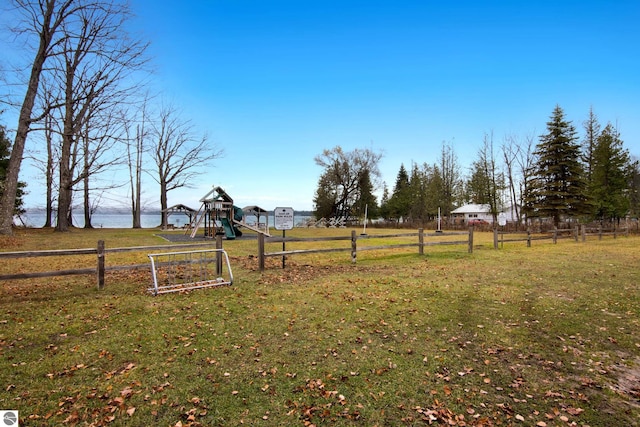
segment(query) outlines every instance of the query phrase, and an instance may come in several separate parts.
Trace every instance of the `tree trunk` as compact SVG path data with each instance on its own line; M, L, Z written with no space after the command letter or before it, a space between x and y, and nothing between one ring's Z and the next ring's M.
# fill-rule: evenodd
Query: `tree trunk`
M92 224L92 215L90 203L89 180L88 174L85 174L83 181L84 185L83 192L83 199L84 221L84 229L90 229L94 228Z
M135 168L133 176L130 177L132 181L132 204L133 226L134 229L142 228L141 223L141 186L142 164L142 156L144 144L144 131L138 125L136 132Z
M51 25L55 2L47 2L42 18L42 25L39 31L39 44L33 62L25 96L19 113L18 124L9 163L6 173L3 195L0 199L0 235L12 235L13 216L18 183L18 178L27 138L31 123L31 116L39 86L41 75L55 29Z
M139 201L139 196L135 196L136 200L134 201L133 202L132 209L133 229L137 229L141 228L141 215ZM134 198L132 195L132 199Z
M64 232L68 231L71 224L70 218L71 214L71 192L66 183L70 180L64 176L69 174L66 172L60 171L60 188L58 200L57 221L55 231Z
M142 228L141 223L141 173L142 175L141 164L136 171L136 193L135 202L134 223L134 228ZM140 157L141 159L141 154Z
M132 195L132 210L133 228L136 229L142 228L141 225L141 197L140 193L141 185L141 171L136 169L135 184L136 185L132 185L133 190Z
M94 228L91 221L92 213L90 198L90 180L89 149L90 151L89 142L89 135L88 122L86 125L86 133L81 136L83 140L83 150L84 152L83 157L84 161L83 176L83 199L84 221L84 229L90 229Z
M31 115L39 85L39 80L45 58L43 42L41 38L41 45L33 65L29 82L23 103L20 111L17 130L12 148L8 167L6 173L3 192L0 201L0 234L5 235L12 235L13 218L19 173L24 152L25 145L31 122Z
M53 205L53 178L54 174L53 161L53 151L52 146L53 142L51 137L52 131L51 127L52 125L52 121L51 116L47 115L45 119L45 127L47 150L47 162L45 168L46 190L46 217L44 227L48 228L52 227Z
M167 205L167 187L165 182L160 182L160 191L161 213L161 228L166 228L168 223L166 210L168 206Z
M71 158L71 148L74 136L72 128L69 121L71 114L71 107L67 105L67 111L65 121L65 128L62 139L61 155L60 160L58 210L56 231L64 232L68 231L71 224L70 217L72 197L72 171L70 166Z

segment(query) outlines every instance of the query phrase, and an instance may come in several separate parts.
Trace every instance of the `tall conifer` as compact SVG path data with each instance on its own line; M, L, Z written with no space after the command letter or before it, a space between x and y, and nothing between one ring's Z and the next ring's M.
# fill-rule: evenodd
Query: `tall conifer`
M563 218L578 217L586 213L588 208L586 183L584 175L584 167L580 160L581 152L575 127L565 117L564 112L560 106L556 106L547 125L547 133L539 137L539 141L533 154L536 158L535 162L531 171L529 191L525 198L529 217L551 218L556 227Z
M629 209L630 205L630 200L627 194L631 166L628 152L624 147L618 131L609 123L597 138L593 153L593 160L591 178L589 187L594 207L594 216L601 220L608 219L612 220L624 217Z

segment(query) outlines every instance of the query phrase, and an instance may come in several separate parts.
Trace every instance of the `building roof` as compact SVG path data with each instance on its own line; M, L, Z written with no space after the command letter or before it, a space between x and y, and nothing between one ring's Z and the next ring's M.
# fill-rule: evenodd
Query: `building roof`
M451 212L453 214L464 214L481 213L485 214L490 213L490 208L488 204L468 204L460 207L456 209Z

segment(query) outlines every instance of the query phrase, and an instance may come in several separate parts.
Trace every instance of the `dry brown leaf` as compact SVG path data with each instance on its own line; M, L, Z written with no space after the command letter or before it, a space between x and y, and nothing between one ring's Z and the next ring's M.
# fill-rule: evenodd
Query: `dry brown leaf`
M578 415L585 411L581 408L568 407L565 411L572 415Z

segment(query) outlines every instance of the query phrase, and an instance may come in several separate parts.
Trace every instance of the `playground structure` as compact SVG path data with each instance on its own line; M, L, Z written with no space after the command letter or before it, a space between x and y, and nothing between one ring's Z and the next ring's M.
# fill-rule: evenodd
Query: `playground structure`
M197 234L200 228L203 228L205 238L212 238L219 234L224 234L227 240L232 240L243 235L240 226L245 228L270 237L268 226L268 215L267 211L257 206L248 206L243 209L233 204L233 199L220 186L216 186L199 200L202 204L199 210L192 218L189 225L185 230L185 234L190 233L190 237L194 238ZM246 223L246 216L253 216L257 218L257 223ZM265 222L261 224L260 219L263 214L265 217Z

